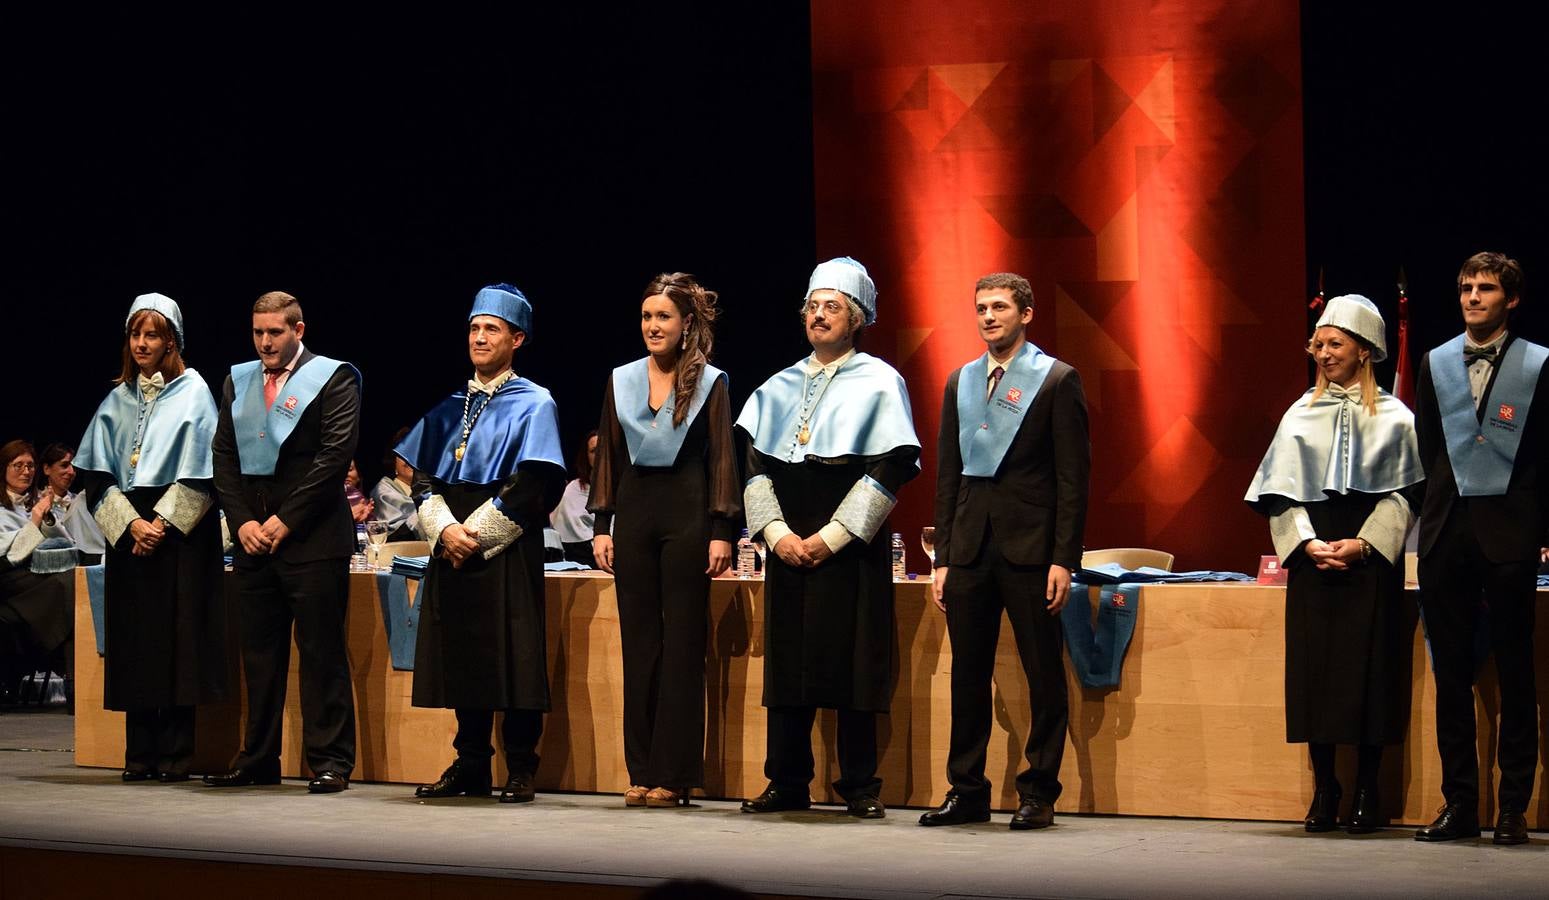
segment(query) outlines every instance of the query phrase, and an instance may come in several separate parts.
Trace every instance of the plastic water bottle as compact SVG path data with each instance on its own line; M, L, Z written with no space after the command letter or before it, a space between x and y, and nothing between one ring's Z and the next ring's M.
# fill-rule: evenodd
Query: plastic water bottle
M364 523L355 524L356 552L350 559L350 570L353 572L368 571L366 548L368 543L366 527Z
M895 579L905 580L908 578L905 545L900 533L891 533L892 574Z
M753 578L755 574L756 560L756 551L751 540L747 529L742 529L736 548L736 574L738 578L745 579Z

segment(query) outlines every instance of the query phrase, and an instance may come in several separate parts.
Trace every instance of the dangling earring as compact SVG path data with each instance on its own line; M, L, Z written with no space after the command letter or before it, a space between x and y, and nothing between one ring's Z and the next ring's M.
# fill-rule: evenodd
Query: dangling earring
M680 350L684 350L687 348L689 332L686 328L680 343Z

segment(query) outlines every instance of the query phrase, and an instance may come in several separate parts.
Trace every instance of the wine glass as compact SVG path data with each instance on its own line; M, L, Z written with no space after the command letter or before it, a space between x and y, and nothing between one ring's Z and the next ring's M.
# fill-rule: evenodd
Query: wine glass
M932 573L934 569L935 530L934 526L926 526L922 528L920 539L921 545L931 564Z
M378 520L373 520L366 523L366 532L369 545L370 555L368 561L373 570L380 570L380 547L386 540L389 530L386 522Z

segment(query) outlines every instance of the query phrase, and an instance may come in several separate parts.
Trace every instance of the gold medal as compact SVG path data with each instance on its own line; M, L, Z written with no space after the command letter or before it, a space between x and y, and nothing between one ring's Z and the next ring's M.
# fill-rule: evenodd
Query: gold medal
M466 442L460 444L454 451L454 456L457 461L461 461L464 456L466 448Z
M798 441L801 445L806 445L809 441L811 436L808 426L804 423L797 437Z
M137 466L138 460L140 455L138 450L135 450L131 455L129 462L131 467L133 468Z

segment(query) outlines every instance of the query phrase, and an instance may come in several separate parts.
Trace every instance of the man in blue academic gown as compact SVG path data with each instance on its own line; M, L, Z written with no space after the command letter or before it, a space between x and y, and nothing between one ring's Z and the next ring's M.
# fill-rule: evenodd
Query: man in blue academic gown
M1539 549L1549 543L1549 473L1542 468L1549 425L1548 350L1508 331L1508 313L1520 303L1523 278L1518 262L1498 253L1479 253L1466 261L1457 279L1465 332L1429 352L1420 365L1416 427L1421 462L1425 469L1419 536L1420 599L1436 684L1436 727L1445 805L1435 822L1416 831L1417 841L1445 841L1479 836L1479 779L1473 690L1476 628L1487 627L1500 687L1499 810L1494 836L1496 845L1527 842L1525 811L1533 790L1538 740L1533 637Z
M417 788L419 797L489 796L492 788L492 734L495 712L502 712L501 735L509 775L499 799L507 803L532 802L544 712L549 709L542 532L546 513L556 503L566 478L555 403L547 390L512 371L514 354L532 335L532 306L516 287L499 283L479 290L468 318L468 350L474 376L417 423L394 451L419 474L413 491L419 500L419 518L434 553L421 593L412 700L415 706L454 708L458 727L453 742L456 758L437 781Z
M343 484L359 438L360 374L351 364L312 353L301 341L306 328L298 300L285 292L269 292L258 298L252 310L252 338L260 359L234 366L224 384L219 420L213 444L215 482L232 536L248 718L243 748L229 773L206 776L205 783L216 788L278 783L292 625L301 659L300 680L304 756L314 777L308 787L313 794L345 791L355 763L355 713L344 631L348 600L348 560L355 548L353 523Z
M810 277L802 315L812 355L768 379L750 398L734 426L746 443L745 509L750 535L762 534L771 551L765 582L764 704L768 711L766 773L770 787L741 806L744 812L759 813L808 808L814 767L810 738L817 707L836 709L840 779L833 785L853 817L883 818L875 716L890 709L895 635L889 516L898 489L917 474L920 448L913 426L907 391L901 376L882 360L855 350L862 329L876 320L876 287L862 265L848 257L819 264Z
M920 824L930 826L989 821L991 784L984 774L992 719L992 684L1002 609L1012 625L1033 708L1025 752L1029 766L1016 777L1020 803L1009 824L1017 830L1050 826L1069 719L1059 615L1069 596L1072 571L1080 567L1090 465L1087 411L1078 372L1026 341L1025 330L1034 317L1032 286L1020 275L1001 273L984 276L976 283L974 304L977 326L988 351L949 376L942 406L935 519L934 595L937 606L945 611L952 650L951 710L948 774L952 788L941 806L921 816Z

